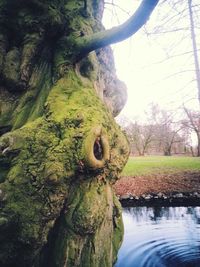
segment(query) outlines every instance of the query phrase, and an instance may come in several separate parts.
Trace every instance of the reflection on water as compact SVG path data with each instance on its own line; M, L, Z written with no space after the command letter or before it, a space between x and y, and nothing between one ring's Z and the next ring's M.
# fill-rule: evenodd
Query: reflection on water
M119 251L118 260L114 267L200 267L200 207L135 207L131 208L123 208L123 218L125 230L124 239L123 243Z

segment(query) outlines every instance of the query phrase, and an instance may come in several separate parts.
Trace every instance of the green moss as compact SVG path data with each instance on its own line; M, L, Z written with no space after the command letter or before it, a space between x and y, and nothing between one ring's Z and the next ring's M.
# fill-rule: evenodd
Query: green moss
M0 265L7 267L12 266L59 267L65 265L69 267L79 266L86 267L111 267L116 254L116 250L121 240L121 224L119 207L113 199L111 185L117 178L126 161L128 154L127 141L123 136L111 115L97 95L95 84L100 72L99 59L96 53L92 53L77 63L78 54L76 41L80 36L89 35L102 27L96 28L98 21L93 17L92 2L88 3L87 10L84 10L84 1L34 0L27 1L23 0L14 1L10 0L1 0L0 9L1 32L9 36L8 40L4 36L0 36L0 71L3 75L4 81L3 93L0 97L0 125L8 127L9 134L3 134L0 138L0 185L1 189L0 208ZM101 129L100 137L101 145L106 144L103 148L103 166L92 168L88 163L88 153L95 161L94 147L95 135L91 141L90 136L92 129ZM116 232L116 238L111 237Z
M71 71L56 83L47 94L44 115L39 117L40 112L29 120L23 122L23 126L15 130L8 135L1 138L9 148L11 153L18 152L11 157L11 167L3 186L7 194L7 204L4 212L18 227L17 234L20 240L16 247L24 246L28 243L31 247L26 250L27 257L36 257L35 253L42 248L47 241L49 232L63 208L67 210L63 220L58 227L61 232L50 250L56 261L55 267L64 262L65 255L67 255L68 266L74 266L83 260L83 266L100 267L99 262L103 262L110 266L110 245L113 226L112 213L112 195L109 190L110 186L108 182L116 179L124 164L128 153L126 147L127 143L116 124L91 86L85 85L75 73ZM107 133L107 139L110 149L110 158L101 171L90 171L85 163L86 153L84 146L84 141L97 124ZM116 236L113 244L115 252L121 239L121 225L117 216L115 216L115 228ZM109 237L103 253L95 247L103 246L105 231ZM24 107L28 106L28 95L24 101ZM12 240L8 245L13 253ZM63 206L67 198L67 207ZM27 203L32 204L27 210ZM37 98L35 94L30 101ZM29 110L29 116L34 113ZM19 112L15 118L19 118ZM94 246L97 250L94 254ZM90 256L86 257L87 252ZM36 100L36 106L39 105Z
M10 171L8 174L7 179L8 177L8 181L12 183L12 182L16 183L15 179L17 178L15 177L21 177L22 173L23 173L23 169L22 166L18 165L15 165Z
M62 182L60 181L63 177L65 172L64 168L63 163L59 162L47 162L45 166L44 174L44 178L48 183L52 184L56 184Z

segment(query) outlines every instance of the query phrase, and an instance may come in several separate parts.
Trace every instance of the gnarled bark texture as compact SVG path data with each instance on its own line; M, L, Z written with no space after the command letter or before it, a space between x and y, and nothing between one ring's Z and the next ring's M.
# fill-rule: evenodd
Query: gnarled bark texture
M120 206L110 186L115 182L127 159L129 151L126 139L113 118L120 112L126 100L126 90L124 84L116 78L110 47L97 50L85 55L79 49L80 38L102 30L101 18L103 9L103 1L41 0L0 0L0 7L0 196L0 267L16 266L59 266L108 267L114 264L123 233Z

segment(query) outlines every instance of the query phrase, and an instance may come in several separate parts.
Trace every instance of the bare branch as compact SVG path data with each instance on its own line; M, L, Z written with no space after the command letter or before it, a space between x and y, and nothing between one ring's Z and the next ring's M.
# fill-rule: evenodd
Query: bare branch
M134 14L124 23L116 27L111 28L111 29L92 34L92 35L82 37L78 37L76 40L76 45L79 50L79 52L78 59L90 52L97 49L111 44L116 43L128 38L138 31L147 21L159 1L160 0L143 0L141 4Z

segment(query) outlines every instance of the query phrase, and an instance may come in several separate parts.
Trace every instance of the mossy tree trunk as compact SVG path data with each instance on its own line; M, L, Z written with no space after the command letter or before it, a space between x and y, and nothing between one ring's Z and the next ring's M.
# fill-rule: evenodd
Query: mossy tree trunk
M103 9L103 1L37 0L0 0L0 7L0 200L0 266L59 266L108 267L113 265L122 237L123 229L119 202L113 193L111 185L115 182L129 155L127 140L113 119L121 110L126 100L126 90L124 84L118 80L115 74L112 52L109 47L100 49L111 42L110 35L114 43L129 36L142 26L158 1L144 1L135 18L118 30L128 29L126 36L118 38L116 30L104 31L101 21ZM143 9L147 2L149 10ZM134 26L130 31L130 25Z

